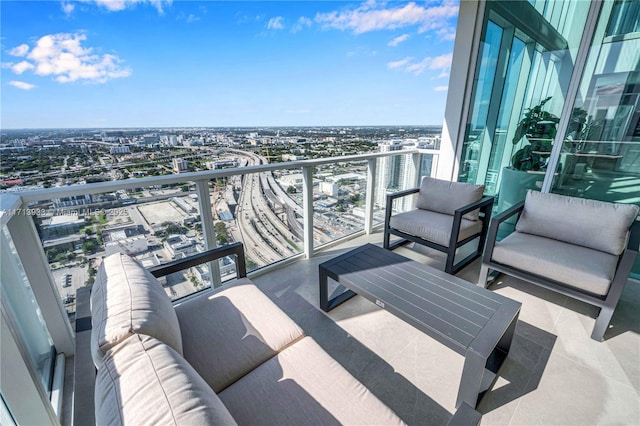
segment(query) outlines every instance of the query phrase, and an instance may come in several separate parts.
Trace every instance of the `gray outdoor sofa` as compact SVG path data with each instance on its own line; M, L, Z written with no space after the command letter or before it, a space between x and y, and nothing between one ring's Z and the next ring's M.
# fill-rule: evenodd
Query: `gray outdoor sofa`
M104 259L90 294L88 288L79 289L77 319L74 403L74 424L148 424L201 425L404 424L400 418L326 352L247 278L242 244L236 243L146 271L131 257L117 253ZM156 277L228 255L235 255L239 279L214 291L205 291L174 306ZM479 424L480 414L464 403L448 424ZM87 296L91 298L90 317Z
M596 306L600 309L591 337L595 340L602 341L638 253L640 238L640 223L636 220L639 210L638 206L629 204L618 204L545 193L529 190L524 201L499 214L492 220L484 252L478 284L486 288L489 270L501 272ZM513 233L497 242L499 225L517 215L518 219Z

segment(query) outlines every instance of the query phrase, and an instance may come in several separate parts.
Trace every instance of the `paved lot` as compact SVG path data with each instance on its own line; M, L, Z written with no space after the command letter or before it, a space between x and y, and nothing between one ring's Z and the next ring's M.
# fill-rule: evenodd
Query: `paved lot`
M182 223L183 219L188 216L178 208L170 201L164 201L162 202L146 204L136 206L145 219L150 225L159 224L168 221Z

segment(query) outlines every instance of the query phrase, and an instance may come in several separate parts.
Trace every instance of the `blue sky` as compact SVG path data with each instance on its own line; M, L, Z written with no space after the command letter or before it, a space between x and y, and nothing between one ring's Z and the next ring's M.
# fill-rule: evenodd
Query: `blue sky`
M459 3L447 0L421 2L247 1L89 0L78 1L0 1L1 24L1 128L231 126L390 125L442 125Z

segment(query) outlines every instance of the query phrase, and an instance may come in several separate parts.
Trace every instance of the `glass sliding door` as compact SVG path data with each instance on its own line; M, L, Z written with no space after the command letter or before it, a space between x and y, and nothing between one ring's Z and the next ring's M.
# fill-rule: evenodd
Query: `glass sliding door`
M565 133L560 160L564 166L562 172L555 177L552 192L614 202L640 204L640 1L617 1L604 4L594 36L580 86Z
M498 197L498 210L503 210L523 199L527 189L540 189L544 180L553 142L566 96L589 7L589 2L564 2L487 1L480 50L465 137L463 142L458 181L486 184L486 193Z
M608 1L603 4L592 41L578 91L564 135L559 161L562 166L561 172L554 177L551 191L556 193L606 201L640 205L640 0L628 1ZM640 259L635 264L632 276L640 279Z

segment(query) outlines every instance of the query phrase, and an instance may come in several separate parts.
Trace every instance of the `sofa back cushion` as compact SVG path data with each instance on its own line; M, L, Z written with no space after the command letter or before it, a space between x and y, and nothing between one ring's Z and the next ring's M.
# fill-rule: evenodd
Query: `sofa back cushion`
M176 352L167 345L153 337L137 334L131 336L107 352L97 374L95 386L95 412L97 425L232 425L236 423L227 409L216 394L185 360Z
M528 190L523 211L516 225L516 231L549 238L597 250L618 256L623 252L627 243L630 228L637 216L639 209L637 205L611 203L593 200Z
M454 215L455 210L477 201L481 199L485 189L484 185L476 185L467 183L453 182L431 178L426 176L422 178L418 198L415 206L420 209L429 210L445 214ZM469 220L478 220L479 216L479 210L475 210L462 216Z
M152 336L164 342L182 355L182 339L178 319L170 299L156 278L130 256L117 253L105 258L96 277L91 296L92 329L91 342L92 354L95 365L99 368L105 352L134 333L140 333Z

